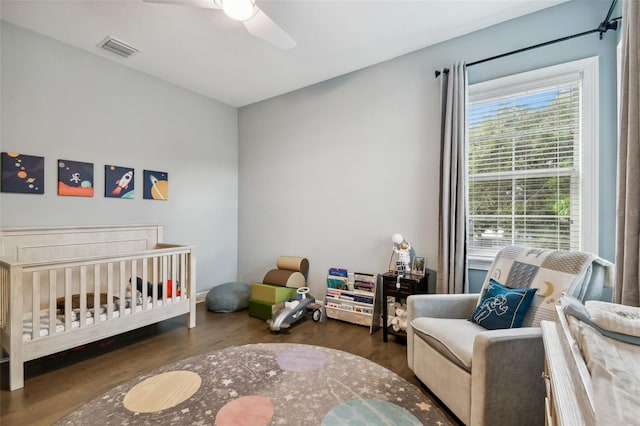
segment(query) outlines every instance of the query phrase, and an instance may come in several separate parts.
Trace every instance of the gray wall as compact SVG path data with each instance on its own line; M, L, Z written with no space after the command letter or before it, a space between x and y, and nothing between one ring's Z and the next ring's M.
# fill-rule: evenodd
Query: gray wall
M45 157L45 195L0 194L0 225L4 227L27 226L151 223L164 225L165 241L196 245L198 266L197 275L198 290L202 291L222 282L235 280L237 272L237 178L237 109L166 83L128 68L5 22L1 20L1 122L0 149ZM95 195L91 198L57 196L57 159L75 160L94 163ZM106 164L135 167L136 198L132 200L104 198L104 168ZM169 175L169 201L142 200L142 169L166 171Z
M400 57L384 63L240 109L239 114L239 280L260 280L279 255L308 256L311 267L309 283L315 295L322 296L326 271L330 266L345 267L352 271L382 272L387 269L392 246L391 235L400 231L413 245L417 254L427 257L428 268L436 268L438 173L440 125L439 101L439 80L434 78L433 71L459 60L470 62L512 50L596 28L608 11L609 2L576 0ZM615 216L609 207L615 205L616 134L615 58L616 34L608 33L601 42L595 34L469 68L471 83L591 56L599 56L600 72L600 199L600 255L610 260L614 257ZM472 271L471 291L478 290L484 275L483 271Z

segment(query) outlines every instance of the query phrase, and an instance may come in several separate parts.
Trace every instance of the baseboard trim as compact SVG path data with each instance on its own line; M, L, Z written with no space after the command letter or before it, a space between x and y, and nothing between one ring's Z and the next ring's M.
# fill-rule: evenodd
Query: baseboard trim
M208 291L206 291L202 292L196 293L196 303L202 303L206 301L206 297L208 293Z

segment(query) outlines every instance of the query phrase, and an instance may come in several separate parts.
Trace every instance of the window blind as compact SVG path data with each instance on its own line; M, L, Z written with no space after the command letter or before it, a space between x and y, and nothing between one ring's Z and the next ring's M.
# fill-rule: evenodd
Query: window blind
M470 256L493 256L501 248L509 244L552 249L577 250L581 248L581 187L580 135L581 123L581 82L579 76L570 80L551 84L532 84L524 89L520 88L515 92L497 95L477 96L469 103L468 118L468 211L469 229L468 248Z

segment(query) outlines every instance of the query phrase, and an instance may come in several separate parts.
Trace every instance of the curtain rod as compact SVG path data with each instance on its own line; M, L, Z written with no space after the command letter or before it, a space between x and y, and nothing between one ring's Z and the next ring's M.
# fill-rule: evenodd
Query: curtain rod
M597 32L601 33L599 39L602 40L604 33L611 29L616 32L618 25L617 21L623 19L619 17L611 19L610 17L617 1L618 0L613 0L606 17L598 27L592 30L567 36L538 44L511 51L491 57L475 61L467 64L466 66L468 67L476 65L515 54L542 47L579 37ZM439 77L443 72L448 73L449 69L445 67L442 71L438 70L435 71L435 78Z

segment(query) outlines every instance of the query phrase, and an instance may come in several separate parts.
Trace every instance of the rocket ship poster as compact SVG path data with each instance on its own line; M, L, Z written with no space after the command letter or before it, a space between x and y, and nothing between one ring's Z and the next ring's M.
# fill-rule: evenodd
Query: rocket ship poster
M1 165L2 171L0 183L2 192L32 194L44 194L44 157L26 155L14 152L2 152L1 159Z
M105 165L105 197L113 198L134 199L134 168L122 167L111 165Z
M69 196L93 197L94 193L93 174L93 163L89 163L65 160L58 160L58 195Z
M143 199L168 200L168 173L166 172L143 170L144 190Z

